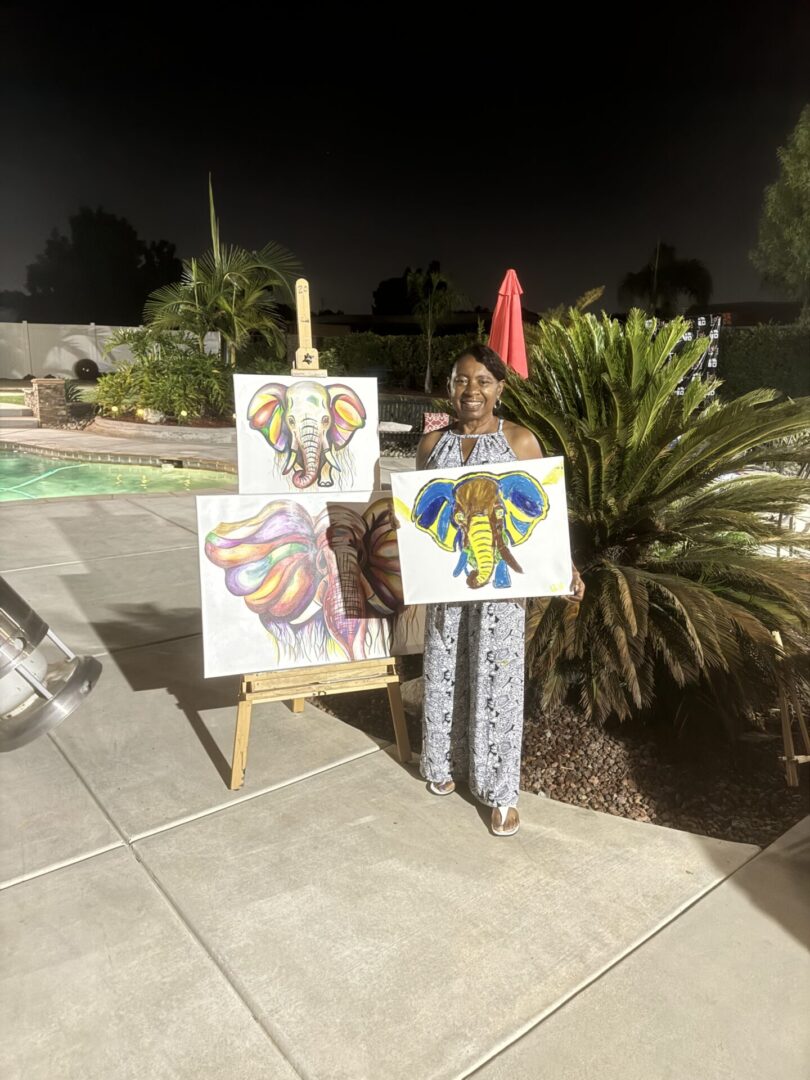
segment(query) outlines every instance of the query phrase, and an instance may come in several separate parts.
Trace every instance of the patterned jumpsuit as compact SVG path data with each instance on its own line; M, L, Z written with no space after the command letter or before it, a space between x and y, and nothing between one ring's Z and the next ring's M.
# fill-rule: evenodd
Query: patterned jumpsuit
M517 804L519 786L523 720L525 607L522 601L488 601L427 605L424 660L425 684L421 773L427 781L466 780L474 797L488 806ZM497 432L479 435L467 462L462 461L462 438L449 430L443 434L427 460L426 468L484 465L517 459L503 434L501 420Z

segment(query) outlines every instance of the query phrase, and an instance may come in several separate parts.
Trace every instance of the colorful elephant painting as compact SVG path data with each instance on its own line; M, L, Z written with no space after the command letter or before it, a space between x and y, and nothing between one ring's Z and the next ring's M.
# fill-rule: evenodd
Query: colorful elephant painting
M453 576L467 573L467 586L475 590L491 583L494 588L508 588L511 584L510 569L521 574L522 569L509 549L526 541L536 526L548 513L549 499L541 484L527 472L510 472L499 476L479 471L455 480L438 478L427 483L419 492L413 504L412 519L417 527L431 536L435 543L445 550L461 553Z
M251 428L261 433L275 452L285 455L281 469L283 476L292 472L291 480L296 489L308 489L317 482L318 488L329 488L335 485L335 472L341 472L341 459L354 434L366 424L366 411L360 398L348 385L311 380L296 382L290 385L274 382L268 383L253 394L248 407L247 416Z
M241 597L250 611L255 612L269 636L276 662L301 664L364 659L387 654L389 627L386 619L402 606L402 586L391 498L378 499L360 512L353 506L334 503L312 515L301 500L279 499L269 502L258 514L244 521L220 523L206 535L205 556L225 572L225 586L231 594Z

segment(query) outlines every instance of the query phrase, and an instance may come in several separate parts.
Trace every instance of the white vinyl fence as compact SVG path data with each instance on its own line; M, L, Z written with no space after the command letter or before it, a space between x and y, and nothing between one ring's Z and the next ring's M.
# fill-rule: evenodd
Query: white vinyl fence
M49 324L24 322L0 322L0 379L17 380L32 377L59 376L68 378L89 377L114 370L117 362L133 360L128 347L118 346L108 355L104 350L108 339L119 327L92 324ZM219 350L219 333L208 333L205 340L206 352L215 353ZM88 362L95 367L88 367Z
M110 356L104 355L104 346L117 327L80 324L80 325L16 322L12 323L0 323L0 379L22 379L28 376L41 377L49 375L77 378L79 374L77 366L82 361L90 361L100 373L114 370L113 356L121 361L133 358L127 348L118 348Z

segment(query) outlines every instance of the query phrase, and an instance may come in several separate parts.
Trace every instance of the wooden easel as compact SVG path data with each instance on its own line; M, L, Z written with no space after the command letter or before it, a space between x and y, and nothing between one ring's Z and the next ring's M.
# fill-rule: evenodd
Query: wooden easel
M239 789L244 781L253 704L278 700L290 701L293 713L303 713L305 698L372 689L386 688L392 717L398 756L402 763L410 761L411 752L400 688L400 679L393 658L385 657L379 659L313 666L304 668L243 675L239 692L230 789ZM324 378L328 371L319 367L318 354L312 343L308 281L300 278L296 283L296 301L299 344L291 374Z
M411 760L411 752L400 688L400 681L393 658L381 659L322 665L300 669L255 674L243 676L239 696L230 787L233 791L243 785L246 768L252 706L257 703L291 699L293 713L303 712L305 698L372 689L386 688L393 721L398 757L403 764Z
M798 787L800 783L798 769L798 765L810 765L810 734L804 715L799 695L793 683L785 684L781 679L778 692L784 755L780 755L780 760L784 762L787 784L791 787ZM796 754L793 733L793 721L795 717L801 741L803 745L804 753ZM772 635L780 650L784 647L779 631L773 631ZM791 705L793 713L791 717Z

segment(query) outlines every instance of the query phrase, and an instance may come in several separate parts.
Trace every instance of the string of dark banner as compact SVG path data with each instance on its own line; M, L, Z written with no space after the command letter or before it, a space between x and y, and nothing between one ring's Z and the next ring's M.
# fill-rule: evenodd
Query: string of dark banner
M718 367L720 329L723 322L723 314L700 315L687 319L687 329L681 339L673 349L669 356L675 356L686 345L692 342L697 338L706 337L710 339L706 350L681 381L675 391L676 395L682 396L689 383L696 379L704 380L710 376L716 376ZM715 395L715 390L710 390L708 397L709 402ZM647 325L651 325L652 320L648 320Z

